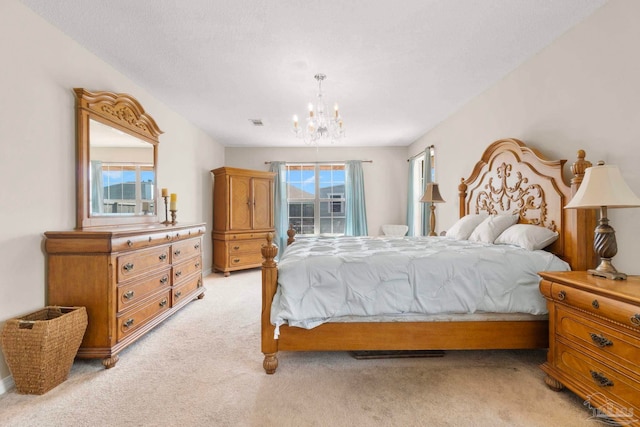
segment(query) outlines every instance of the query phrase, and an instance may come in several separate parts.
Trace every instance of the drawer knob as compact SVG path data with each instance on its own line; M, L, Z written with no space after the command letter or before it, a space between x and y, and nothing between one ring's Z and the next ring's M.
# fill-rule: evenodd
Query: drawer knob
M182 294L181 291L178 291L174 293L174 296L176 299L181 297Z
M160 261L163 261L167 259L167 255L168 254L164 253L160 255L159 258Z
M132 290L130 290L124 294L123 297L128 300L129 300L134 297L134 291Z
M635 315L630 318L630 322L634 325L638 327L640 327L640 314L633 314Z
M592 307L595 309L599 309L599 304L598 300L593 300L592 303Z
M178 249L177 248L174 252L175 257L176 256L179 256L181 253L182 252Z
M132 318L130 318L123 322L123 327L127 328L131 327L134 323L134 319Z
M127 243L128 246L131 247L133 246L133 242L130 240L128 240Z
M167 304L167 300L166 298L162 300L159 304L160 307L165 307Z
M200 248L200 244L199 243L195 243L197 244L194 244L194 249L198 250Z
M594 371L590 370L591 375L594 380L598 386L602 387L613 386L614 384L612 381L607 378L604 374Z
M240 248L240 246L234 246L233 249L235 250L239 250Z
M168 276L164 276L160 279L160 283L163 284L167 283L168 279Z
M565 300L566 296L566 292L563 290L559 292L557 298L561 301Z
M175 272L175 277L177 278L181 276L182 272L179 270Z
M132 263L128 263L123 266L123 269L128 272L133 270L134 268L134 264Z
M591 338L594 343L599 347L602 348L613 345L613 342L602 335L597 334L593 333L590 333Z
M199 268L200 267L200 263L198 262L195 263L195 268Z

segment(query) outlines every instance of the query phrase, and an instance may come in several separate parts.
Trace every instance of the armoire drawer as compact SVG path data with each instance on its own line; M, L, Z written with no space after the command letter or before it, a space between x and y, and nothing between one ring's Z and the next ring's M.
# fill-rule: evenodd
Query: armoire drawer
M117 287L118 302L117 311L120 312L136 304L152 294L157 292L163 288L169 288L171 284L170 278L171 270L168 268L161 272L161 273L123 284Z
M246 253L234 254L229 256L229 267L236 267L261 264L263 262L263 258L260 252L255 253Z
M556 333L570 342L574 342L587 348L601 357L608 359L622 366L632 366L637 364L640 359L640 334L627 334L618 330L599 321L585 316L573 310L558 306L556 310ZM637 373L638 378L640 382L640 373Z
M142 250L118 256L117 259L117 281L120 282L136 277L153 270L162 268L170 265L169 246L161 246L161 247Z
M256 240L243 240L228 242L229 255L232 256L239 253L245 252L249 252L260 253L261 248L266 244L266 239L258 239Z
M119 342L133 332L138 329L163 312L170 309L171 292L168 290L142 304L134 310L126 312L118 316L117 321L117 338Z
M560 302L585 311L598 316L609 319L631 328L640 334L640 309L636 306L604 296L598 295L558 283L552 283L551 293L554 299Z
M587 355L558 341L557 345L557 369L563 372L582 383L602 394L617 404L627 408L633 407L640 411L640 384L617 371L594 360Z
M179 285L174 287L172 291L172 306L174 306L186 298L190 297L195 291L203 286L201 274L196 274L187 278Z

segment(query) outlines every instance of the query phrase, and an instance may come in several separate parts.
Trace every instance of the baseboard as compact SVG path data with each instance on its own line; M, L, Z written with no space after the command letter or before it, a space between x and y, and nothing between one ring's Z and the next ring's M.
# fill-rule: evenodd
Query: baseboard
M12 376L11 375L2 379L0 382L0 395L4 394L10 390L15 387L15 384Z

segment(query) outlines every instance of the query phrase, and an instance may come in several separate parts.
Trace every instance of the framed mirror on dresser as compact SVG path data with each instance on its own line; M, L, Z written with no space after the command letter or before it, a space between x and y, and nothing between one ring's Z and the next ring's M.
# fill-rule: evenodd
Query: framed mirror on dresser
M204 294L202 271L202 237L205 232L205 225L160 222L158 212L164 208L159 205L158 182L158 150L161 131L151 116L146 113L139 102L128 94L108 92L92 92L76 87L76 189L76 229L68 231L45 231L45 248L47 255L47 304L51 305L87 307L88 325L77 357L100 358L106 368L114 367L118 360L118 353L194 299L202 299Z

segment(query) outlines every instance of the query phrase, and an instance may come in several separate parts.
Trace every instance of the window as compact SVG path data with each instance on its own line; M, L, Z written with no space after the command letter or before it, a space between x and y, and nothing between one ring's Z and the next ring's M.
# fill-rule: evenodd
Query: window
M344 163L324 164L286 164L287 171L286 175L287 187L288 215L290 223L299 235L343 235L345 230L345 167Z
M435 150L434 146L429 146L425 151L425 155L412 160L414 163L412 182L413 193L412 196L412 202L414 205L412 222L414 235L425 235L429 232L426 217L427 213L426 204L419 201L423 194L426 182L435 182L435 174L436 170L435 163Z
M121 164L115 163L102 163L102 169L103 191L102 197L104 214L119 213L129 213L133 214L137 212L147 213L153 212L154 196L154 171L152 165Z

